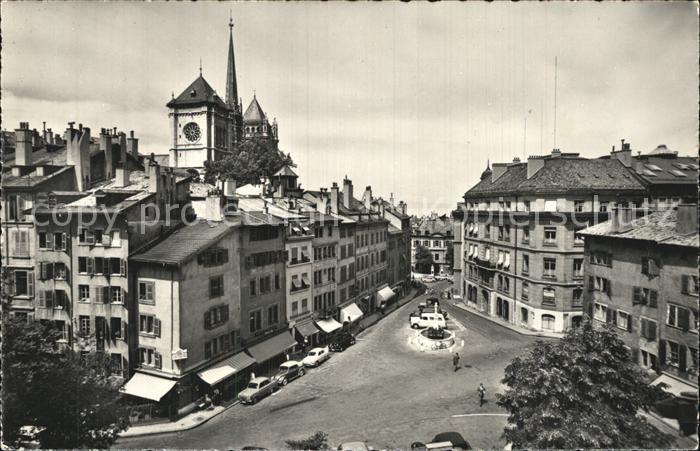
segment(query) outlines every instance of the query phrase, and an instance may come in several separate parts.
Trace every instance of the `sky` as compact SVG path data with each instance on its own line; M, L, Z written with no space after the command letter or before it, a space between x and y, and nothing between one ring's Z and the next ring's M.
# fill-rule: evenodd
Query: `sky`
M198 77L201 57L204 78L224 97L230 12L234 19L234 42L239 93L246 108L254 93L270 119L278 118L280 147L293 156L303 188L316 189L348 176L360 193L370 184L374 195L408 202L409 214L448 213L478 179L488 162L504 162L550 152L555 147L591 158L605 154L624 137L634 151L649 152L661 143L685 156L698 154L698 3L674 2L366 3L84 2L2 2L2 128L8 130L27 120L32 128L41 129L43 120L55 131L63 131L70 120L95 129L108 127L135 131L142 153L167 153L170 144L167 102Z

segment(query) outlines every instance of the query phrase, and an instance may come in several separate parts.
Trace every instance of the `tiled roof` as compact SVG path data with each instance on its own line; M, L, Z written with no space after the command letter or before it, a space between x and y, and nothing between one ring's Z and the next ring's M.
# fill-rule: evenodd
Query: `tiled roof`
M195 105L206 103L207 104L214 104L221 108L228 109L227 105L225 103L218 95L200 73L198 78L193 81L179 96L167 103L167 107Z
M527 176L527 163L516 163L508 166L504 174L492 182L490 177L483 179L467 192L467 196L475 197L493 195L537 193L542 194L568 193L574 191L590 192L603 190L630 191L644 191L645 187L620 161L607 159L557 158L543 158L544 164L529 180Z
M679 235L676 229L678 218L677 210L671 209L652 213L646 216L631 221L631 229L621 232L613 232L613 220L609 220L605 222L589 227L579 232L584 235L597 236L604 236L617 238L647 241L651 241L663 244L669 244L685 246L689 246L697 248L700 244L700 240L698 236L698 232L691 233L683 235Z
M415 235L429 236L434 235L451 236L453 229L454 222L453 222L452 218L446 215L443 215L436 218L427 217L421 218L416 223L412 225L413 233Z
M74 170L73 166L65 166L49 174L42 176L36 176L36 171L32 171L31 173L18 177L8 172L3 173L2 178L2 188L21 187L32 188L50 180L59 175L69 172L73 172Z
M698 182L698 157L675 157L674 155L664 156L658 156L642 155L634 158L633 160L637 174L650 184L691 184L696 185Z
M254 96L251 102L243 115L243 119L244 123L258 123L262 122L265 117L265 114L262 109L255 96Z
M200 221L192 225L186 226L176 231L151 248L145 251L130 257L136 261L177 265L181 265L200 251L214 244L233 229L235 225L230 223L222 222L214 222Z

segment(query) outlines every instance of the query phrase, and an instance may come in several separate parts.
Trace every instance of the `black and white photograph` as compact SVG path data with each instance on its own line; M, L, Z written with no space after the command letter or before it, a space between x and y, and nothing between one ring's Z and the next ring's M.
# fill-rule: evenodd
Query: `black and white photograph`
M699 1L498 1L328 1L0 1L1 291L1 449L154 449L418 451L549 449L698 449L699 214Z

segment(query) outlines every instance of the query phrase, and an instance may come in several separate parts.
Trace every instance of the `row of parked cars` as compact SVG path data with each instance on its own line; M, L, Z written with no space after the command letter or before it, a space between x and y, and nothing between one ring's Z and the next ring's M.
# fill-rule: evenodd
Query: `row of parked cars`
M351 333L344 332L334 336L326 347L319 347L311 349L301 361L291 360L284 362L280 365L277 373L270 378L266 377L257 377L251 380L245 389L239 393L238 398L241 403L246 404L254 404L265 397L285 386L291 381L303 376L309 367L317 367L330 358L331 352L341 352L351 345L355 344L355 338Z

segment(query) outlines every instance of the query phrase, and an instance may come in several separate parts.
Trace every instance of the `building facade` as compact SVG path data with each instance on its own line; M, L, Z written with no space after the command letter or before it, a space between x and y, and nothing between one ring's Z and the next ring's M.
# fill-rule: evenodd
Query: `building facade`
M438 216L436 212L428 216L417 218L414 222L412 228L411 242L412 254L411 265L414 271L416 271L416 252L420 246L427 248L432 257L433 265L431 269L431 273L436 274L451 274L453 265L453 237L454 225L453 220L450 216L444 215Z
M620 337L631 350L634 359L651 373L670 377L670 387L684 386L676 380L684 381L689 391L697 391L698 365L698 222L697 204L680 204L677 208L658 211L643 217L634 209L618 209L610 221L595 225L582 231L586 244L586 286L584 301L588 314L596 325L610 324L615 327Z

